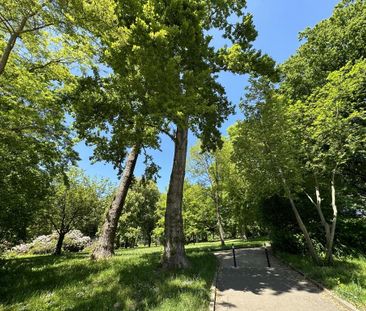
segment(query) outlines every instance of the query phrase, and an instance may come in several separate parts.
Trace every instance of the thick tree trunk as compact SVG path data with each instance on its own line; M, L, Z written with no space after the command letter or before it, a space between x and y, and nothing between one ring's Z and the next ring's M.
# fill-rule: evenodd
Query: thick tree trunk
M139 152L139 148L137 146L133 146L128 157L121 181L118 188L111 205L107 213L106 218L102 227L101 234L99 238L96 246L92 254L91 258L96 260L111 257L114 253L114 244L118 223L128 191L131 183L134 170L137 160Z
M181 268L185 268L189 266L189 264L185 254L182 211L182 202L187 150L188 132L188 128L182 128L181 126L177 126L175 138L175 148L174 159L167 196L167 205L165 215L165 232L164 251L162 261L164 268L172 269Z
M296 219L300 228L304 235L308 250L311 256L315 263L319 264L319 259L317 254L315 250L309 234L305 225L303 222L294 202L290 191L285 178L282 172L282 170L280 170L280 174L286 194L289 200Z
M57 255L61 255L63 243L66 233L65 234L62 230L59 234L58 239L55 250L54 254Z

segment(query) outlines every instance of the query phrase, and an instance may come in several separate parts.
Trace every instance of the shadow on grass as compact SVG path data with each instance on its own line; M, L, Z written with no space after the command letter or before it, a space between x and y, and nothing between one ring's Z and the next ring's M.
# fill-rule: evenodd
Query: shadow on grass
M302 256L284 253L277 254L281 259L289 263L296 268L304 272L307 276L323 285L327 288L333 290L343 298L364 310L366 310L366 260L363 256L338 258L334 260L334 264L331 266L317 266L312 263L310 259Z
M87 265L85 261L85 255L73 256L57 256L49 255L47 256L36 256L21 258L14 258L2 261L0 268L0 302L23 300L25 300L36 292L48 291L83 280L87 276L98 271L99 267L95 265Z
M4 260L0 269L0 301L5 308L13 308L20 305L27 306L26 310L34 308L34 304L41 305L45 303L41 295L50 295L49 306L43 306L40 310L48 309L91 310L149 310L164 303L170 299L179 303L181 297L189 298L190 304L196 302L197 310L201 309L209 299L209 290L217 264L215 256L210 253L196 250L189 251L189 258L192 264L190 269L167 272L160 269L160 252L141 253L135 256L116 256L108 261L92 262L88 260L87 255L80 254L71 256L37 256Z
M284 253L278 253L276 255L304 273L311 278L320 282L325 286L330 289L336 288L339 284L349 284L354 282L356 277L361 274L366 272L362 268L361 264L349 259L334 259L333 265L327 266L320 266L314 265L310 259L306 257ZM366 288L366 281L365 279L362 285Z

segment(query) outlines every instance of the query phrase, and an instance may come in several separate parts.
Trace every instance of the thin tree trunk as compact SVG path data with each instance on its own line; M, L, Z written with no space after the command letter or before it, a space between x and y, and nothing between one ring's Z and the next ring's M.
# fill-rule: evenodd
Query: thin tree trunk
M310 255L314 261L314 262L318 264L319 260L318 255L317 255L312 242L310 238L310 236L304 223L303 222L294 202L290 191L287 184L286 180L283 174L282 170L279 170L280 174L286 194L289 200L296 219L300 228L304 235L306 242Z
M61 255L63 243L66 233L65 233L62 231L60 231L54 254L57 255Z
M315 189L316 203L311 197L311 196L306 193L307 196L313 205L315 206L319 216L321 222L324 228L326 241L326 252L327 254L330 246L330 227L324 216L323 211L322 213L321 203L322 199L321 198L318 181L316 175L314 176L315 180Z
M137 146L133 146L128 157L121 181L113 200L111 205L107 213L106 218L102 227L101 234L98 240L97 245L92 254L91 258L96 260L106 258L112 256L114 253L114 244L118 223L125 201L132 179L133 174L134 170L137 160L139 152L139 148Z
M168 269L185 268L189 266L189 264L185 254L184 243L182 208L183 187L184 183L188 135L188 128L183 128L178 124L175 137L175 148L174 159L167 196L167 205L165 215L165 232L164 251L162 261L163 267Z
M335 174L336 170L334 169L332 173L331 184L331 201L333 212L333 217L331 226L329 243L326 256L326 261L329 265L333 263L333 248L335 233L337 218L338 210L337 212L336 200L335 179Z
M219 178L218 173L219 175L218 168L218 162L217 164L218 159L216 158L214 163L215 167L214 181L215 183L214 187L215 187L214 191L214 195L216 208L216 215L220 241L221 243L221 247L225 247L225 236L223 227L222 223L222 219L220 211L220 206L221 202L219 192Z
M23 30L25 26L29 16L24 16L21 21L18 27L15 31L14 33L11 33L0 60L0 76L4 71L9 58L10 54L14 47L17 39Z
M218 197L217 191L214 191L217 193L215 194L216 198L215 202L216 208L216 215L218 228L220 241L221 242L221 246L224 247L225 245L225 236L223 227L222 222L222 218L220 212L220 203Z
M148 237L148 247L151 247L152 237L151 239L151 234L149 234Z

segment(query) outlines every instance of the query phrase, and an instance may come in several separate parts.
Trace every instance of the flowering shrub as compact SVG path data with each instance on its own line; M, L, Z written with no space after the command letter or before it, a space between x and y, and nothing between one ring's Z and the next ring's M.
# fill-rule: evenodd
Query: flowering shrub
M91 244L91 238L88 236L84 236L81 231L77 230L71 230L65 237L64 243L63 246L64 250L70 251L73 252L77 252L82 250L87 246Z
M22 254L48 254L54 252L58 239L58 235L55 231L51 233L53 234L39 236L29 243L25 244L21 244L11 248L11 253ZM63 249L67 251L73 252L77 252L83 250L87 246L91 244L91 238L82 234L80 230L72 230L66 234L63 245Z

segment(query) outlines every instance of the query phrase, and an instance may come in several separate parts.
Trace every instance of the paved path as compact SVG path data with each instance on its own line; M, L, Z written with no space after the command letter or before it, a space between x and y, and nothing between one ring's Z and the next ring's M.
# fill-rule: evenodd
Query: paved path
M264 250L260 248L253 248L249 249L242 249L236 250L236 255L239 268L233 268L233 261L231 251L226 251L215 253L221 261L221 268L219 272L218 277L216 296L216 311L232 310L249 311L279 311L283 310L294 311L344 311L345 309L324 292L307 281L299 274L290 269L271 256L270 255L271 268L268 268Z

